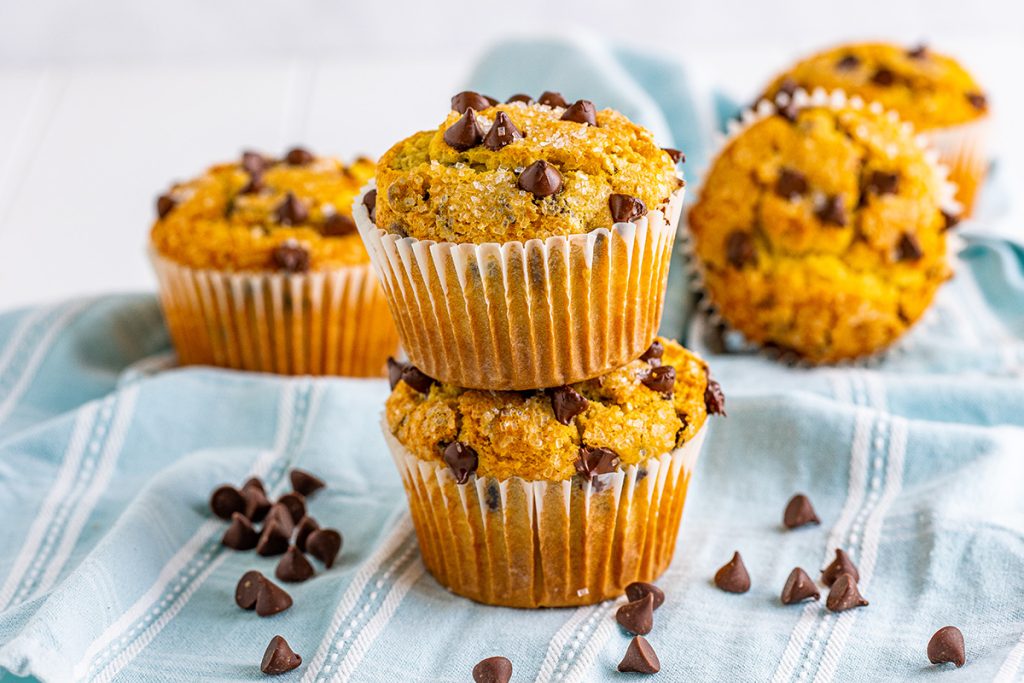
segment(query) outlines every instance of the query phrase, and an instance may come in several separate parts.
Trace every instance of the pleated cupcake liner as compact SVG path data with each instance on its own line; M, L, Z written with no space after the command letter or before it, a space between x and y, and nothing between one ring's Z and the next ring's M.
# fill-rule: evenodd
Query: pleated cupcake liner
M404 447L383 422L384 436L403 480L424 563L436 580L454 593L484 604L528 608L584 605L618 597L632 581L655 581L672 561L686 496L707 429L706 423L687 443L672 451L591 479L577 476L565 481L530 481L516 477L502 480L472 475L466 484L458 484L450 469L439 462L421 460Z
M162 309L181 365L205 365L289 375L339 375L374 378L384 374L387 357L398 352L398 336L381 289L368 263L296 275L271 272L237 273L193 268L171 261L150 248L149 255L157 274Z
M949 178L957 184L956 200L961 204L963 218L971 215L979 190L985 179L989 167L988 144L991 126L989 114L987 114L978 120L963 124L938 128L922 132L922 136L927 139L929 145L937 151L940 162L949 169Z
M412 363L433 378L462 387L495 390L524 390L563 385L591 378L635 360L650 344L660 324L672 249L683 202L683 187L672 194L666 211L652 210L639 220L566 237L482 244L439 242L399 236L376 228L359 198L354 204L353 214L392 311L404 347Z

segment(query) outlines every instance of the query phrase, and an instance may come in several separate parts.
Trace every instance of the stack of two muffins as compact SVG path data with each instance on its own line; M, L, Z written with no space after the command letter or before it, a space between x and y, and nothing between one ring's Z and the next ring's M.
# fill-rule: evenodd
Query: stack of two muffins
M385 409L384 434L404 482L425 565L451 591L484 603L523 607L587 604L618 596L631 581L656 579L671 559L688 484L703 437L707 414L722 411L722 398L703 361L672 341L656 338L684 185L676 168L681 154L657 147L649 133L615 111L547 92L536 101L521 94L503 104L469 91L453 97L452 110L440 126L400 141L379 162L375 181L354 204L353 214L410 360L390 363L391 394Z

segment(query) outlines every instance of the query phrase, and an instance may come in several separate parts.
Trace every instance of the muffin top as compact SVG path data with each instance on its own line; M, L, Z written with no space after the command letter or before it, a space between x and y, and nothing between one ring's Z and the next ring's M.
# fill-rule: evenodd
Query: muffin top
M641 358L594 379L554 389L524 392L468 390L436 382L412 366L390 363L393 390L386 403L386 419L391 432L416 458L448 464L461 482L471 474L502 479L515 476L530 480L566 480L577 474L588 476L612 471L619 465L637 464L671 450L693 438L710 413L723 412L724 400L716 382L709 379L706 363L674 341L658 338Z
M452 98L452 110L438 128L417 133L393 146L381 159L377 167L376 226L392 233L437 241L478 243L519 241L577 234L638 219L650 210L664 210L672 193L684 185L675 167L682 155L678 151L659 148L650 133L613 109L599 110L587 99L568 104L558 93L545 93L536 102L522 94L503 104L469 91Z
M707 289L723 317L755 343L779 345L817 363L868 354L892 341L923 313L939 284L950 276L944 232L957 221L954 215L942 209L952 191L907 127L877 105L865 106L858 101L831 104L822 95L799 107L795 102L778 110L763 104L764 115L735 136L718 155L689 214L689 225Z
M369 262L351 214L351 204L363 185L373 176L374 162L361 157L349 167L334 158L317 157L302 148L294 148L280 160L247 151L238 162L215 165L195 179L176 184L156 201L158 217L150 233L153 245L161 255L189 267L237 271L276 270L286 272L301 272Z
M820 87L830 91L841 88L849 95L858 95L867 101L877 101L887 108L898 112L902 118L921 130L970 122L984 115L988 108L986 97L977 82L957 61L923 46L908 48L886 43L860 43L835 47L806 58L776 78L763 95L772 100L780 92L791 93L799 87L809 91Z

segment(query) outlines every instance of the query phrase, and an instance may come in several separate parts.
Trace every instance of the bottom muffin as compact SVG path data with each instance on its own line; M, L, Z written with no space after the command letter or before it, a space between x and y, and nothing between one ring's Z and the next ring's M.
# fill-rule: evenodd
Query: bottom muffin
M391 362L392 393L387 402L384 435L403 479L424 562L438 581L457 594L488 604L521 607L582 605L620 596L632 581L653 581L671 561L688 486L700 450L707 414L723 413L724 401L704 362L672 340L657 339L641 358L599 377L565 387L523 392L468 390L437 383L414 367Z

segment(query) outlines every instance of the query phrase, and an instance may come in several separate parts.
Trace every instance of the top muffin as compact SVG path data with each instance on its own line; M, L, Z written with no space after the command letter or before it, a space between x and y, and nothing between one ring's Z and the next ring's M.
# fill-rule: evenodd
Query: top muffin
M982 117L988 110L986 97L978 84L956 60L921 46L908 48L886 43L860 43L835 47L806 58L776 78L763 95L772 100L780 92L793 93L798 87L810 91L820 87L830 91L841 88L849 95L859 95L867 101L879 101L885 108L897 111L902 119L911 123L919 130L962 124Z
M294 148L282 160L247 151L238 162L215 165L193 180L176 184L156 201L158 217L151 231L152 242L159 254L185 266L233 271L272 271L299 272L365 263L368 258L351 215L351 204L363 185L373 176L374 163L362 157L350 166L332 158L317 157L303 148Z
M469 91L452 98L452 110L438 128L417 133L393 146L381 159L377 167L376 226L392 233L437 241L478 243L515 241L578 234L639 218L651 210L664 210L672 193L684 185L675 168L681 154L658 147L650 132L611 109L598 110L587 99L569 103L557 93L544 93L537 101L520 94L504 104Z

